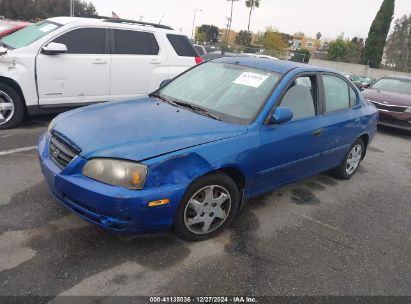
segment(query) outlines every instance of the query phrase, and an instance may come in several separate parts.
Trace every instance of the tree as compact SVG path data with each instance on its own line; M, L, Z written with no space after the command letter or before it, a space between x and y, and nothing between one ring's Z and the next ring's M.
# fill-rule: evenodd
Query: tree
M411 17L404 15L404 16L396 20L393 31L389 36L386 45L384 57L385 65L400 71L407 71L409 66L410 46L411 34L410 36Z
M386 42L390 27L393 17L395 4L395 0L384 0L370 28L368 36L362 56L362 62L368 65L373 68L378 68L381 63Z
M249 16L248 27L248 31L250 31L251 17L252 13L255 8L259 8L260 4L260 0L246 0L246 7L250 9Z
M259 42L264 48L274 50L279 50L284 49L288 47L288 42L284 41L283 38L283 34L277 31L275 31L271 28L267 28L266 32L260 37Z
M252 32L243 30L239 32L236 37L235 43L241 46L249 46L251 45L252 37Z
M216 43L218 42L219 34L219 28L213 25L209 25L203 24L198 29L196 35L196 40L200 41L201 42Z
M44 19L57 16L68 16L70 12L70 1L66 0L33 0L29 1L25 0L0 0L0 14L6 18L22 20L34 21L38 19ZM81 17L97 15L96 7L91 3L79 0L75 0L75 16L81 16Z
M362 38L354 37L350 42L348 45L349 47L348 52L344 59L345 62L354 63L360 63L361 61L361 55L363 51L364 47L364 41Z
M345 58L349 51L350 45L349 47L349 42L341 38L339 38L334 41L330 42L329 47L327 58L328 60L335 61L344 62Z
M321 31L320 33L319 31L316 35L316 39L319 40L321 39L322 35Z
M343 62L354 63L359 63L361 60L361 55L364 45L363 39L355 37L351 40L342 38L344 37L340 35L340 37L330 43L329 46L327 57L328 60Z

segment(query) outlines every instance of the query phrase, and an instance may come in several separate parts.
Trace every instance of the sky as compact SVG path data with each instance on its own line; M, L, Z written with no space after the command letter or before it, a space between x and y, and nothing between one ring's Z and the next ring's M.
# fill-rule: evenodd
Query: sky
M263 31L269 26L282 32L291 34L301 31L308 36L315 36L316 32L321 32L323 37L332 39L344 32L344 37L351 38L355 36L366 38L371 24L383 0L309 0L260 0L260 7L253 12L250 30L254 32ZM193 25L194 10L199 8L203 11L197 11L195 25L212 24L224 29L226 25L226 19L230 14L231 1L225 0L152 0L148 1L136 0L89 0L95 5L99 14L105 16L111 16L112 10L122 18L140 20L157 23L161 20L162 24L168 25L182 32L191 37ZM232 28L237 31L247 28L249 11L245 6L245 0L234 2L234 10ZM411 14L411 0L396 0L395 18Z

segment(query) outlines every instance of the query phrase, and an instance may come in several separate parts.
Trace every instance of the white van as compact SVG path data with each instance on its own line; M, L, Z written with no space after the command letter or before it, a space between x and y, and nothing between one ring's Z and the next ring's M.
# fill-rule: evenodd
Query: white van
M0 129L12 128L18 125L26 113L30 115L57 112L94 103L135 98L149 93L158 88L162 81L172 78L198 63L202 61L187 37L167 26L121 19L57 17L37 23L0 40Z

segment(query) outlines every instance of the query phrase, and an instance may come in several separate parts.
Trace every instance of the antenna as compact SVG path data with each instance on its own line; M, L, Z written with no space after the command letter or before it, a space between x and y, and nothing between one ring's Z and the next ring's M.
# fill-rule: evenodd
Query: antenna
M165 15L165 12L164 12L158 24L162 24L161 23Z

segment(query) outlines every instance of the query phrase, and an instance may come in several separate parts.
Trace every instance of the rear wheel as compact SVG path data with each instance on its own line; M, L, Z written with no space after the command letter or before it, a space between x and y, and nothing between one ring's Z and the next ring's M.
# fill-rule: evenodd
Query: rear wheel
M7 85L0 83L0 129L7 129L16 127L22 120L24 116L25 110L22 98L15 90Z
M239 207L240 201L240 193L234 181L224 174L218 173L202 177L191 185L182 200L177 212L174 223L174 229L177 235L185 240L194 241L204 240L212 237L224 230L233 219Z
M358 169L364 155L365 147L363 140L358 139L350 149L342 162L338 167L334 169L334 173L338 178L343 179L350 179L355 173Z

